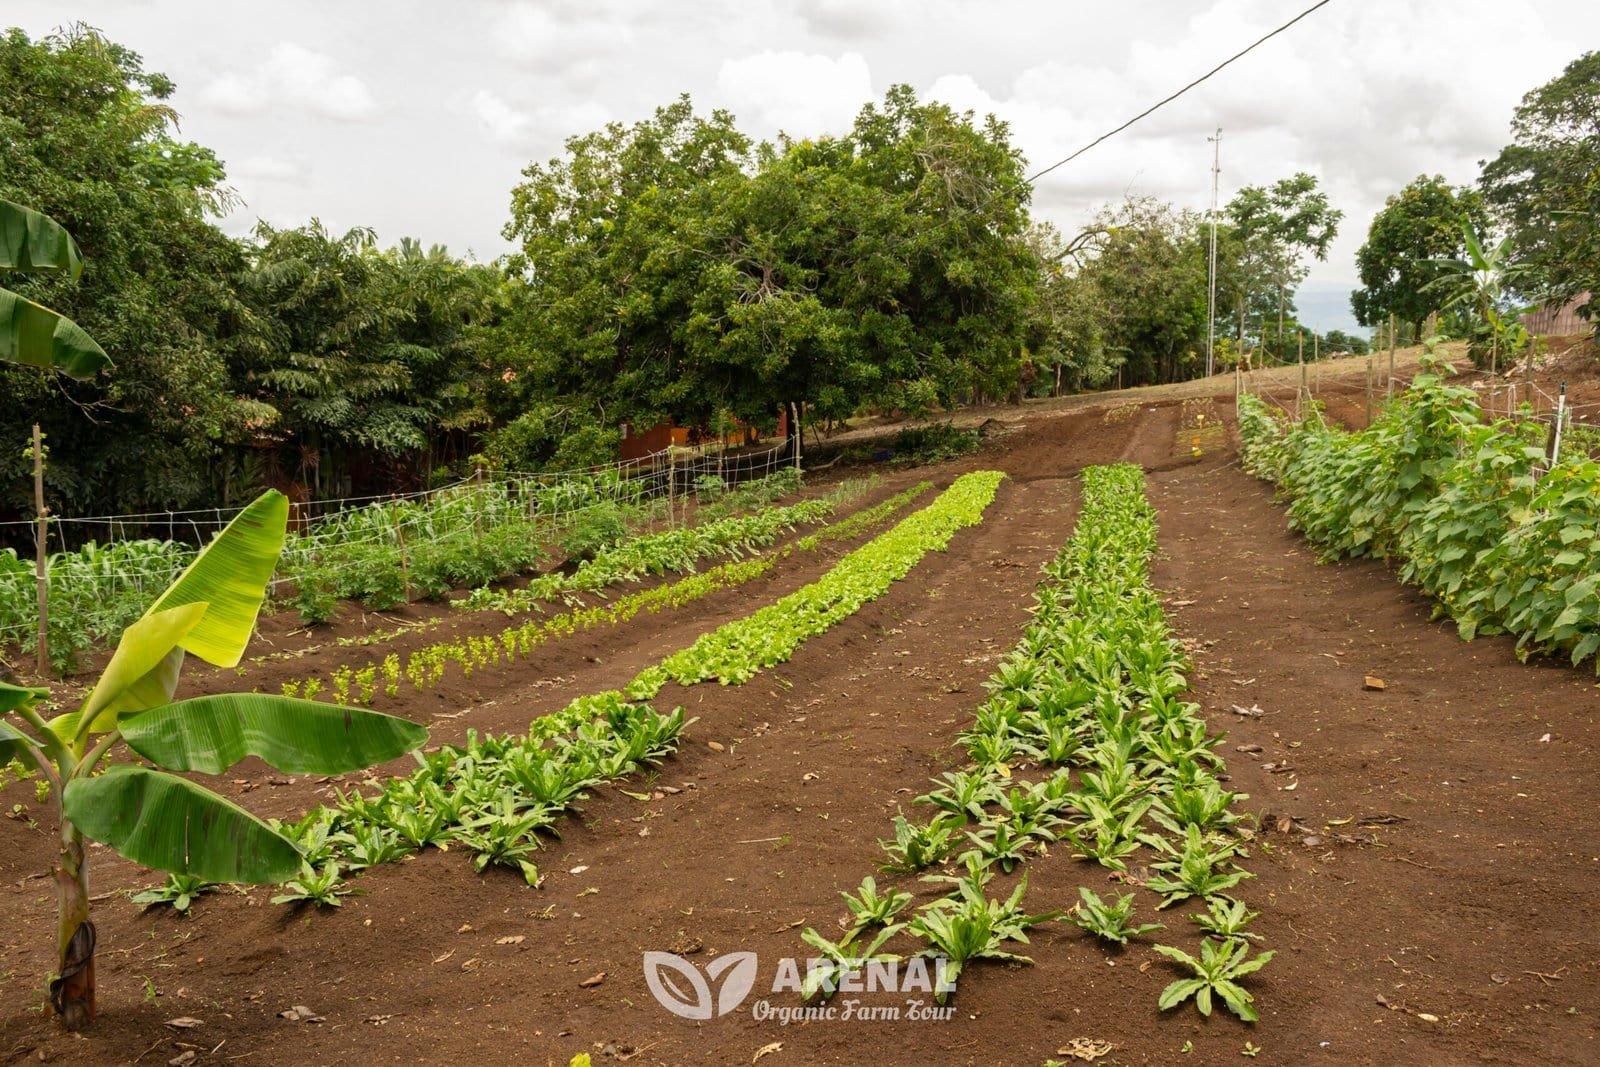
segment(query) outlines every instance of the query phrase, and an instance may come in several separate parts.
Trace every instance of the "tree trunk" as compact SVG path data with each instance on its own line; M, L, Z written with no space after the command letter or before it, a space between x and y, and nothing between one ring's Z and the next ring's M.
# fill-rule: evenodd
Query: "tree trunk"
M59 976L50 983L50 1001L67 1030L76 1031L88 1025L95 1015L95 928L89 920L89 898L83 836L70 822L62 821L61 844L57 871Z

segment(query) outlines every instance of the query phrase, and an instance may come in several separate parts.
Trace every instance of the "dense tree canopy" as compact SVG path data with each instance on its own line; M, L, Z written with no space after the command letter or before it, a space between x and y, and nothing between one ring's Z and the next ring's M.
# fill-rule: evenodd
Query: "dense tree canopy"
M918 410L981 390L1004 393L1014 381L1027 314L1036 297L1039 269L1024 239L1028 190L1005 126L992 119L982 124L897 86L880 105L867 105L847 136L752 146L723 111L702 119L684 98L629 128L618 124L568 142L566 157L526 168L505 234L523 246L512 266L522 285L507 347L525 351L531 386L567 403L582 395L611 420L705 422L724 410L752 423L769 423L782 404L803 400L824 416L846 415L867 402Z
M1474 189L1452 187L1440 176L1420 176L1390 198L1372 221L1366 240L1356 255L1359 278L1364 288L1352 293L1351 303L1358 322L1375 327L1392 314L1420 330L1424 318L1444 305L1446 294L1432 284L1449 270L1439 262L1463 258L1466 248L1462 223L1470 223L1479 233L1486 227L1486 212L1482 197Z
M1243 313L1262 321L1275 320L1274 340L1280 356L1285 353L1283 338L1287 316L1294 311L1292 293L1306 278L1305 256L1324 260L1344 213L1332 207L1314 176L1302 172L1263 187L1246 186L1227 204L1228 232L1219 260L1228 270L1228 291L1245 309ZM1219 299L1219 309L1235 308L1235 300Z
M1600 149L1600 52L1588 52L1570 63L1559 77L1527 94L1515 112L1512 123L1513 142L1483 168L1480 187L1496 217L1510 231L1516 262L1538 275L1549 295L1564 300L1583 292L1600 292ZM1590 319L1600 307L1590 303Z
M0 411L0 441L22 442L37 417L55 445L50 475L53 488L76 500L125 507L153 499L190 500L205 491L210 441L229 419L233 403L218 339L232 336L246 314L229 281L245 264L241 248L210 224L207 216L230 199L221 165L209 150L173 139L175 115L163 102L173 90L167 78L144 71L139 56L87 30L75 29L35 42L14 29L0 39L0 196L54 217L75 236L87 266L77 283L64 276L37 275L17 286L20 292L73 318L109 352L115 367L82 384L20 368L0 368L0 389L9 401ZM23 463L19 448L0 447L0 478L7 487L18 485Z

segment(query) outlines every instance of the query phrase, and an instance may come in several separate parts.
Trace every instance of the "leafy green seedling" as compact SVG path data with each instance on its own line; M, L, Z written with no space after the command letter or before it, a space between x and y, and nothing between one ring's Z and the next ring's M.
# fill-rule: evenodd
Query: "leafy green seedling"
M217 884L192 875L178 874L168 874L166 881L160 886L137 893L131 897L132 902L147 907L157 904L168 904L179 914L186 914L191 905L199 896L213 890Z
M342 906L342 897L358 892L344 886L341 869L338 863L330 860L319 869L303 863L299 876L286 882L282 885L288 892L273 896L270 901L274 904L297 904L310 903L318 906L337 907Z
M1179 979L1166 986L1159 1000L1160 1010L1169 1010L1193 996L1202 1015L1210 1016L1214 992L1232 1012L1245 1022L1256 1022L1259 1016L1253 1007L1253 996L1236 982L1241 978L1260 969L1273 958L1276 952L1266 951L1250 959L1248 943L1240 939L1214 940L1208 937L1201 944L1201 956L1198 960L1173 946L1155 945L1155 951L1191 969L1195 977Z
M1164 924L1156 923L1152 924L1130 925L1133 914L1135 895L1131 893L1121 896L1112 904L1105 903L1092 890L1080 886L1081 902L1071 910L1067 918L1080 928L1106 941L1125 944L1129 938L1165 928Z
M846 942L858 932L872 926L885 926L913 900L912 894L891 889L886 895L880 894L874 878L869 875L863 879L855 895L845 892L841 893L853 917L854 927Z
M1263 939L1260 935L1245 930L1246 926L1259 916L1260 912L1249 912L1242 901L1220 896L1208 898L1208 912L1204 914L1193 914L1188 918L1209 932L1220 937L1248 939L1260 943Z
M890 857L885 869L909 872L922 870L940 861L952 848L955 831L963 820L958 816L942 814L926 824L913 824L902 815L897 815L894 820L895 838L893 842L879 841L880 846Z

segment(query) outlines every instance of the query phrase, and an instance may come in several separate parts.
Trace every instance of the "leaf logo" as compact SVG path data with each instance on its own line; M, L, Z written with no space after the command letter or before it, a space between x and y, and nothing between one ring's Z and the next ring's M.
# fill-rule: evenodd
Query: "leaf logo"
M707 1020L728 1014L739 1007L754 986L757 970L757 956L752 950L726 954L711 961L703 973L695 964L674 953L652 951L644 953L643 968L648 988L657 1001L674 1015L693 1020ZM718 990L713 997L714 984Z

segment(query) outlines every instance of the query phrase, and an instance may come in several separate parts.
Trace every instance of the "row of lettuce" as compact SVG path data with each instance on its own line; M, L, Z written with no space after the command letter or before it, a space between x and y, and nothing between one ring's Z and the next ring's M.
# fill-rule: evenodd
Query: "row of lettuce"
M1253 912L1228 893L1251 876L1234 863L1245 851L1234 805L1246 797L1223 787L1224 766L1197 704L1183 700L1186 661L1147 578L1157 532L1139 467L1120 465L1085 470L1082 513L1074 535L1045 570L1023 637L986 684L989 694L960 740L970 763L933 781L934 788L914 801L935 812L926 822L896 816L893 838L882 842L889 868L940 888L936 896L901 918L915 896L865 879L855 893L843 893L850 915L837 942L812 927L801 936L828 964L811 972L806 992L827 997L870 964L904 958L887 950L901 933L924 944L917 954L943 959L944 999L968 963L985 959L1029 963L1011 945L1026 945L1030 928L1055 919L1072 922L1110 946L1163 929L1163 924L1135 922L1135 891L1102 899L1086 882L1073 909L1030 914L1021 906L1028 882L1025 873L1007 893L991 894L991 884L1058 844L1124 883L1160 894L1159 910L1188 901L1204 909L1189 916L1205 933L1198 958L1172 945L1154 946L1189 972L1166 987L1158 1000L1164 1010L1194 998L1202 1014L1211 1014L1214 997L1246 1022L1257 1019L1252 994L1238 982L1270 961L1272 951L1251 955ZM1130 870L1130 859L1142 852L1151 873L1142 879Z
M543 846L541 835L557 834L559 821L596 785L625 777L672 752L687 722L681 708L661 714L650 703L669 679L687 685L716 678L726 684L741 684L763 668L787 659L798 645L850 616L908 574L928 552L944 550L956 530L979 523L1004 476L992 471L964 475L931 503L843 558L821 578L746 618L726 624L643 673L623 690L604 691L574 699L566 708L534 720L525 736L470 737L464 746L447 745L418 757L420 766L412 775L388 779L376 793L340 795L336 803L280 828L295 839L305 854L301 872L274 901L335 905L349 889L345 880L350 872L393 861L429 846L461 848L479 871L491 866L509 866L535 887L542 879L535 859ZM891 513L928 488L924 483L859 514L862 520L834 536L847 536ZM146 900L190 900L204 885L174 878ZM796 546L815 547L827 531L819 531Z
M813 551L821 545L854 539L890 518L932 487L924 481L875 504L769 551L718 565L675 581L637 590L608 601L508 625L495 633L465 636L428 644L401 657L399 652L345 664L283 685L284 695L331 698L335 703L369 705L382 698L398 698L403 683L418 692L438 685L452 672L463 678L507 667L550 641L585 631L618 625L642 613L652 614L687 604L718 591L733 588L763 576L788 557ZM598 592L606 587L580 578L587 572L582 566L569 580L568 592ZM780 527L797 520L789 509L773 509ZM501 611L522 611L528 608L503 605ZM611 573L611 564L596 559L604 572ZM816 502L831 507L830 501Z
M1253 395L1240 398L1239 413L1243 464L1248 471L1277 485L1287 498L1289 523L1317 546L1325 560L1361 555L1393 560L1401 577L1436 599L1436 615L1452 617L1466 640L1478 634L1512 634L1519 655L1566 655L1575 666L1600 650L1600 464L1581 451L1572 451L1551 467L1548 457L1542 423L1493 421L1484 414L1471 390L1450 385L1438 373L1424 373L1362 432L1347 432L1328 425L1316 408L1298 422L1285 419Z
M700 557L738 554L769 543L780 531L824 518L867 483L847 482L826 498L779 509L771 505L801 489L800 471L787 466L738 486L706 475L681 499L652 494L648 482L613 470L558 479L508 479L471 482L412 499L380 501L315 519L286 537L272 592L312 625L329 620L344 599L381 612L415 599L440 600L457 590L480 591L470 605L523 610L538 602L640 573L687 572ZM48 644L53 669L68 672L139 616L149 600L195 559L196 549L178 538L95 541L47 556ZM34 561L0 548L0 644L30 655L37 647L37 609ZM505 604L489 585L569 558L590 564L580 578L557 570ZM197 541L221 513L172 516L164 525ZM692 500L692 521L683 521Z

